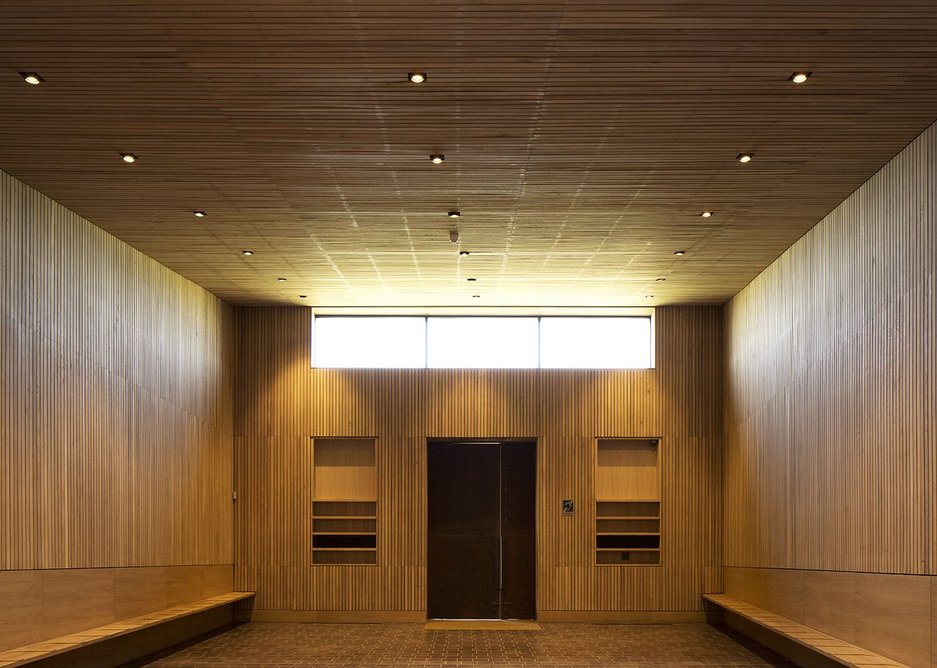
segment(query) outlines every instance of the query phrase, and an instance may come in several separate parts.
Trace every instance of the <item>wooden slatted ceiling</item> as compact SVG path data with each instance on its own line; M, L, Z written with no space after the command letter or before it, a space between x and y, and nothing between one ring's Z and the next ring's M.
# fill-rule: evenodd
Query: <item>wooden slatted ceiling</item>
M356 610L425 611L426 438L538 437L537 558L539 611L700 611L702 592L721 589L721 541L721 309L708 307L664 308L657 313L658 369L630 371L500 370L327 370L310 368L310 311L302 308L238 308L239 351L235 457L237 488L236 588L257 590L257 610ZM594 457L596 437L660 436L664 530L662 567L594 567ZM377 439L378 567L312 567L310 539L313 491L312 436L373 437ZM578 512L570 518L561 514L561 500L576 499Z
M932 2L675 2L607 3L582 0L469 4L450 2L265 2L262 7L216 0L72 3L61 0L10 0L0 10L0 166L233 304L298 303L301 292L315 305L574 304L723 303L937 117L937 6ZM459 247L448 242L449 209L462 210ZM48 82L28 87L16 72L36 69ZM404 74L419 68L429 73L425 86L407 84ZM816 73L803 87L786 81L797 68ZM141 156L133 167L118 161L120 150ZM744 167L733 158L748 149L757 156ZM426 158L436 151L448 157L438 168ZM706 208L718 214L705 222L697 215ZM209 211L206 219L192 218L194 208Z

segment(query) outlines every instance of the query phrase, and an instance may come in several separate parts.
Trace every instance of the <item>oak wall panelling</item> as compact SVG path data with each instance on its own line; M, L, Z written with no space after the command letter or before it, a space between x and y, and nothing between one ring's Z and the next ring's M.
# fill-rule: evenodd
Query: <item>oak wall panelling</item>
M701 613L700 593L720 586L722 396L721 379L721 309L705 307L661 308L656 313L657 368L646 370L343 370L310 368L311 310L298 308L243 308L236 311L238 346L236 397L236 586L257 592L254 619L425 619L426 599L426 450L428 438L536 438L538 443L537 601L544 618L598 616L648 619L669 612ZM594 456L597 438L659 437L664 514L671 519L661 567L597 568L594 564ZM310 566L310 530L313 497L312 440L317 437L377 438L379 562L377 566ZM577 514L562 516L561 500L575 499Z
M218 299L22 183L0 171L0 602L0 650L66 627L76 631L143 610L141 600L162 608L164 599L179 603L202 598L204 579L226 574L212 592L232 585L233 540L232 483L233 471L232 310ZM43 608L34 619L17 612L10 604ZM77 587L84 595L70 599Z
M937 660L933 605L928 589L937 572L937 410L937 356L934 345L937 291L937 126L930 127L734 298L726 307L726 389L725 534L726 592L914 666L929 666ZM918 624L904 618L913 609Z

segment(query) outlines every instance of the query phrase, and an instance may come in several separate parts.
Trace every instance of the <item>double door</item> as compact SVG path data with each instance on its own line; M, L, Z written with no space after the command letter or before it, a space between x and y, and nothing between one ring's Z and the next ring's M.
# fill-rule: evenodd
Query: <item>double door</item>
M448 442L430 441L428 445L428 617L444 619L534 619L536 610L535 533L536 445L533 441L486 442Z

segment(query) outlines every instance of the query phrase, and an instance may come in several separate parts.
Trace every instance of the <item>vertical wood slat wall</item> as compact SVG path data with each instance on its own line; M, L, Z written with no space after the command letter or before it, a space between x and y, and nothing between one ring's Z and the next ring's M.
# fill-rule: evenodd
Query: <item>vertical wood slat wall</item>
M801 592L800 608L821 585L830 596L843 578L833 572L826 578L805 571L937 575L937 410L937 355L935 351L937 282L937 126L930 127L733 299L726 308L726 363L725 564L742 570L726 580L750 597L771 590L782 573L756 569L795 569L784 575L784 590ZM908 578L883 587L879 578L868 577L869 589L881 593L880 601L862 600L863 615L871 620L880 607L882 621L899 619L885 605L904 587L912 586L919 592L902 600L929 616L929 579ZM913 644L928 646L926 619L917 637L894 643L899 653ZM907 660L914 665L928 665L929 646ZM836 599L841 610L851 610L849 601ZM911 626L906 624L892 635L896 639ZM937 617L932 639L937 650Z
M232 407L233 319L231 309L213 296L7 174L0 172L0 517L0 572L31 569L88 569L231 564L233 556L232 463ZM152 573L160 583L165 576L161 569Z
M300 611L425 611L426 544L426 439L437 437L538 437L538 607L540 611L700 611L700 592L720 590L722 412L721 309L688 307L657 310L657 369L624 371L370 370L311 370L311 311L303 308L250 308L237 310L239 346L236 409L236 587L257 591L257 610ZM596 437L660 436L666 537L661 567L594 567L593 455ZM312 436L377 437L380 566L311 567ZM561 500L575 499L576 515L562 517Z

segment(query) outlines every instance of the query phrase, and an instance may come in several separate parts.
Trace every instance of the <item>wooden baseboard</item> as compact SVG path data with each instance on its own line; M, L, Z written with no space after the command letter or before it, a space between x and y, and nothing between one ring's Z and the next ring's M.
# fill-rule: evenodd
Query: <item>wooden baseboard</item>
M236 620L242 622L344 623L424 623L428 620L425 611L391 611L287 610L239 609L234 611ZM606 611L540 610L536 622L547 623L649 624L668 624L705 623L707 620L705 611Z
M236 620L240 622L285 622L308 623L391 623L408 622L425 623L427 619L426 612L422 610L412 611L390 611L386 610L366 611L318 610L266 610L258 609L248 610L235 610Z
M543 623L558 623L629 624L671 624L706 623L706 613L702 611L588 611L566 610L539 610L536 621Z

